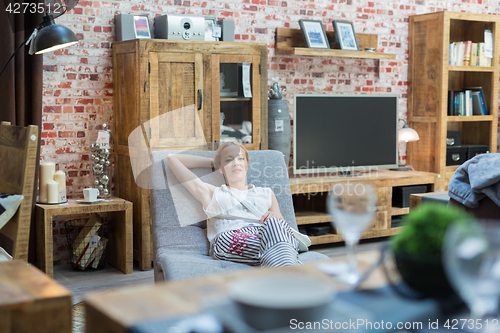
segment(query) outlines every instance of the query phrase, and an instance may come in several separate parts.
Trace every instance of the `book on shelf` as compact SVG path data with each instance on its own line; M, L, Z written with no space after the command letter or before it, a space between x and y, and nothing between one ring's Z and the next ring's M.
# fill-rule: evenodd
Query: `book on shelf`
M473 91L472 93L473 109L473 115L483 115L483 107L479 96L481 92L477 91Z
M479 43L478 55L479 59L479 66L486 66L485 55L485 44L483 43Z
M470 65L471 51L471 46L472 42L470 41L466 41L465 44L464 56L463 63L464 66L468 66Z
M478 44L476 43L471 43L471 47L470 64L472 66L477 66L478 56L477 52L478 48Z
M474 87L470 88L467 88L461 91L454 91L452 90L448 91L447 116L463 116L484 115L488 114L486 106L484 96L484 92L481 87Z
M486 101L487 101L486 96L482 87L468 87L465 89L471 90L474 94L474 92L478 92L478 96L481 108L481 115L487 115L489 114L488 107Z
M461 41L459 42L454 42L449 44L449 65L458 66L491 66L492 60L485 51L485 42L478 43L474 43L471 41Z
M484 115L488 115L488 110L484 93L482 87L472 87L463 89L462 91L448 91L448 96L447 115L452 116L463 116Z

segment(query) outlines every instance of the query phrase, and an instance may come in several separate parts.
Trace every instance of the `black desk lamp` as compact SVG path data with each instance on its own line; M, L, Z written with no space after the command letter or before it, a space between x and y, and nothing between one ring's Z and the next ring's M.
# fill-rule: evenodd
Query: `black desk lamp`
M62 6L59 8L64 8L64 11L54 18L52 14L46 14L43 19L43 21L23 43L18 47L7 61L0 72L1 75L10 61L20 49L24 45L28 45L31 41L29 52L29 54L40 54L53 51L62 48L76 44L78 40L76 36L69 28L55 24L54 20L64 14L67 10L67 6Z

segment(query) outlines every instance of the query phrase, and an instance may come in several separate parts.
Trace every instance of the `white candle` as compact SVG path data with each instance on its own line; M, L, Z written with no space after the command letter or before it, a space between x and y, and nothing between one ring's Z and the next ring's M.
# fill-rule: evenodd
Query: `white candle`
M63 171L59 170L54 175L54 179L58 184L58 201L59 203L67 201L66 200L66 185L65 174Z
M58 203L58 184L57 182L53 180L49 180L47 183L48 203Z
M41 162L40 165L39 188L39 202L43 203L47 203L48 192L47 191L47 184L49 180L53 180L54 175L55 171L55 164L52 162Z

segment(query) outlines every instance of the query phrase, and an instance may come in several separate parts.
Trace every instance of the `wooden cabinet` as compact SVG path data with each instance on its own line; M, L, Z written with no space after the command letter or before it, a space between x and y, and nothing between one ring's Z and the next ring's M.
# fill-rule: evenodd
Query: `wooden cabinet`
M151 269L151 249L149 189L159 184L149 184L148 166L150 151L158 149L210 149L225 140L232 140L233 130L242 136L248 149L267 149L267 45L256 43L224 42L200 42L147 39L138 39L113 43L114 127L115 194L134 203L134 259L138 260L142 270ZM247 78L247 93L243 94L243 77ZM225 113L223 122L221 127L221 113Z
M467 145L489 145L489 152L497 152L498 110L498 87L499 43L500 39L499 30L500 17L490 15L444 12L410 16L409 35L408 124L419 133L420 140L408 143L407 164L411 165L417 170L439 173L440 177L438 188L446 190L449 179L458 166L446 166L447 131L462 131L461 143ZM469 66L449 66L449 43L470 40L474 43L484 42L484 29L491 29L493 37L493 58L491 67ZM480 116L447 116L448 90L461 90L468 87L483 87L490 115Z
M296 218L298 226L332 222L332 217L327 213L326 199L328 192L335 189L335 184L344 182L367 183L373 184L377 197L377 208L375 217L369 228L362 234L361 239L391 236L399 232L401 227L393 223L393 219L409 213L409 207L403 207L393 206L393 193L395 187L418 185L425 185L427 192L434 192L438 174L433 173L413 171L403 172L384 170L375 171L350 178L338 176L309 176L300 175L290 176L291 191L293 198ZM310 236L312 245L340 242L344 239L332 226L330 230L326 235L316 236Z

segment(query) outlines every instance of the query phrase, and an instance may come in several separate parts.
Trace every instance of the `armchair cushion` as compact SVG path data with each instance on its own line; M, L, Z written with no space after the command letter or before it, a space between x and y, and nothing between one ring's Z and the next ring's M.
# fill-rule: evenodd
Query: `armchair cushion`
M0 193L0 229L9 221L16 212L19 206L24 198L24 196L20 194L6 194Z

